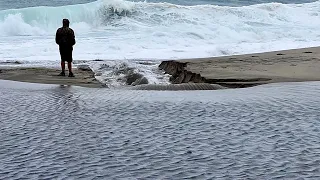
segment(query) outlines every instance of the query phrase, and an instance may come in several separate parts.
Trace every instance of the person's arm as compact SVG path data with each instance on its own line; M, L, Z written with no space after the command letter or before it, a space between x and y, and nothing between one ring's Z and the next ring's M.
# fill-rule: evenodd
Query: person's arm
M70 36L72 37L70 37L72 46L76 44L74 32L71 28L71 32L70 30L71 34Z
M59 46L60 36L59 28L56 33L56 37L55 38L56 44L58 44Z

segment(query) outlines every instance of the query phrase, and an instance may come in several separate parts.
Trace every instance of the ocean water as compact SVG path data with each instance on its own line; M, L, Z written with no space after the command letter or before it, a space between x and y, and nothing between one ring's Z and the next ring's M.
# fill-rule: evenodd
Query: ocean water
M210 91L177 91L173 92L157 91L133 91L101 89L92 89L53 85L42 85L0 81L0 179L168 179L272 179L290 180L299 179L320 180L320 82L276 84L270 84L252 88Z
M97 72L102 67L108 66L115 69L124 65L134 68L148 78L151 83L164 83L168 82L156 70L160 60L171 59L220 56L307 47L320 45L319 17L320 9L320 1L298 0L294 1L284 0L279 1L259 0L254 1L236 0L223 1L219 0L201 0L197 1L185 0L161 0L139 1L113 0L71 0L67 1L57 0L50 1L44 0L1 0L0 5L0 62L15 61L23 62L25 66L57 66L59 62L58 48L54 41L56 29L60 27L62 18L69 18L71 22L71 27L75 30L77 43L74 49L74 59L79 63L91 64ZM101 72L101 78L104 82L113 75L109 71ZM109 60L103 63L91 62L96 59ZM148 61L145 63L136 63L142 61Z

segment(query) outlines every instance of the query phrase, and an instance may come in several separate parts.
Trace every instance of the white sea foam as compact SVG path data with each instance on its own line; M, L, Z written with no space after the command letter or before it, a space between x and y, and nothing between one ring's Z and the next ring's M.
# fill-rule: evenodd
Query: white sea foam
M143 59L152 60L186 58L230 55L315 46L320 45L319 17L320 13L320 1L304 4L288 4L272 3L238 7L233 7L209 5L185 6L163 3L132 2L121 0L102 0L91 3L58 7L38 7L4 10L0 11L0 61L17 60L35 64L49 65L59 61L58 48L54 41L55 30L60 26L62 18L70 18L72 27L76 33L77 44L74 49L74 60L81 60L105 59L110 60L127 60L130 66L136 66L134 62L126 59ZM145 72L154 70L150 69Z

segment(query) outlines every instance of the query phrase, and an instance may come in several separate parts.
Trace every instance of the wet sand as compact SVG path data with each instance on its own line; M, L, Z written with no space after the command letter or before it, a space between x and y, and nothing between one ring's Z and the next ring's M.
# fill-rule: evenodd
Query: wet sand
M66 75L67 76L63 77L58 76L61 70L60 69L44 68L4 68L0 69L0 79L24 82L35 83L50 84L71 85L84 87L97 88L104 87L104 85L99 82L99 81L95 79L94 74L91 70L86 70L74 69L73 71L75 75L75 77L68 77L68 71L66 71Z
M178 62L186 63L185 70L198 74L214 83L214 82L231 83L259 83L290 82L313 81L320 81L320 47L313 47L311 48L306 48L272 52L252 54L220 57L195 59L189 59L179 60Z

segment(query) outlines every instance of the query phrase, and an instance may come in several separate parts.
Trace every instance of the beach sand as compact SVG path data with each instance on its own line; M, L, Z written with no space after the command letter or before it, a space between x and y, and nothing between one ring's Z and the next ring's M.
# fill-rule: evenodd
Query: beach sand
M234 84L248 84L242 87L250 87L250 85L256 85L270 83L285 82L320 81L320 47L313 47L311 48L307 48L263 53L229 56L208 58L190 59L183 59L174 61L182 64L186 64L185 70L199 74L206 79L206 82L211 83L215 83L232 87L238 87ZM0 79L7 80L36 83L52 84L71 85L86 87L92 87L96 88L105 86L95 79L94 74L91 70L74 69L75 78L63 77L56 76L60 71L59 69L39 68L0 68Z
M320 81L320 47L313 47L311 48L307 48L288 50L263 53L230 56L209 58L179 60L178 62L187 63L185 69L185 70L200 74L203 77L213 82L234 83L259 83L290 82L313 81Z
M61 77L57 75L62 71L60 69L44 68L1 68L0 71L0 79L7 80L35 83L50 84L71 85L84 87L97 88L103 87L105 86L95 79L94 74L91 70L87 70L73 69L73 71L75 75L75 77L68 77L68 71L66 71L66 77Z

